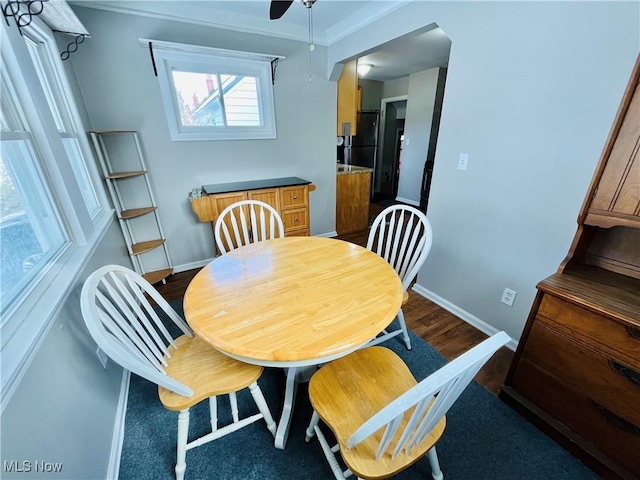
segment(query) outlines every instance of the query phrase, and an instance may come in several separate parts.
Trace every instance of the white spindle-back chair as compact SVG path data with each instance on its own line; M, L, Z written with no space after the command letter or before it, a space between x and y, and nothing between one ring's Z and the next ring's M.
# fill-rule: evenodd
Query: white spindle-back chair
M405 205L392 205L384 210L375 218L369 233L366 248L378 254L391 264L400 277L405 293L403 304L408 300L407 289L413 281L428 255L432 244L432 231L430 223L424 213L413 207ZM407 349L412 349L402 309L399 310L397 317L400 328L393 331L386 330L367 345L373 346L402 333Z
M438 460L435 445L444 432L447 412L481 368L496 351L511 339L505 332L499 332L463 354L418 383L402 360L391 350L379 346L365 348L325 365L312 376L309 386L309 395L314 410L311 422L306 432L306 442L316 434L336 479L342 480L354 474L361 478L386 478L408 467L426 454L430 463L433 479L443 479ZM318 425L319 419L330 427L338 443L331 448ZM343 471L335 455L339 451L348 468Z
M86 325L93 338L106 355L122 367L158 385L159 399L168 410L179 411L178 420L176 478L182 480L186 467L186 450L198 446L226 435L260 419L264 419L270 432L275 435L276 426L257 381L263 371L262 367L243 363L224 355L193 334L181 317L145 279L126 267L108 265L97 270L85 281L81 295L81 308ZM212 432L188 443L189 408L209 397ZM239 419L236 392L248 387L260 413ZM218 428L216 398L220 395L229 395L233 422ZM150 297L176 327L165 325L150 302ZM183 334L175 339L168 330L176 328Z
M277 210L267 203L255 200L243 200L232 204L223 210L215 223L214 231L216 244L220 253L225 253L241 246L269 239L284 237L284 224Z

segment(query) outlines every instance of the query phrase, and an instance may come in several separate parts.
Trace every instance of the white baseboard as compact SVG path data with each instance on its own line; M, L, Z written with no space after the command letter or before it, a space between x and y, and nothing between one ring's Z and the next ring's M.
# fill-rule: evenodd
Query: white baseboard
M338 235L337 231L333 231L329 232L320 234L318 234L312 236L321 237L330 238L338 236Z
M124 438L125 422L130 381L130 371L124 369L123 373L120 393L114 426L114 431L112 439L111 451L109 461L107 472L106 480L117 480L119 475L119 470L122 451Z
M422 286L414 283L412 290L443 308L484 333L490 336L498 332L499 330L482 320ZM518 345L518 341L512 338L505 346L514 352Z
M215 258L208 258L210 259L201 260L194 262L189 263L175 266L173 268L174 273L179 273L195 269L198 269L203 267L210 263Z
M397 196L395 199L396 201L411 205L417 207L421 206L420 205L420 203L413 200Z

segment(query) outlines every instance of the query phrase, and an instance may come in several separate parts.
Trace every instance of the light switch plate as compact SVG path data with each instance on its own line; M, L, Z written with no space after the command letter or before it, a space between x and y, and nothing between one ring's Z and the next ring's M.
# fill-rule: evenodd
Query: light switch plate
M467 170L469 155L468 153L461 153L459 156L459 160L457 166L457 170L463 170L461 171Z

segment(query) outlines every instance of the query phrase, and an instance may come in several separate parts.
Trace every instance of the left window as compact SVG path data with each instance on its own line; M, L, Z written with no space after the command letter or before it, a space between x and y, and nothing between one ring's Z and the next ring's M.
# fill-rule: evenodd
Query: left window
M53 34L43 22L35 21L19 33L16 27L2 24L0 80L0 329L2 396L3 407L59 310L113 218L66 74L65 66L61 62Z
M3 314L16 302L38 275L66 245L68 240L63 224L55 204L52 200L52 193L47 185L30 130L25 124L19 106L12 101L16 96L3 68L1 81L0 102L1 107L0 196L0 248L1 254L0 273L0 310Z
M47 36L37 30L33 30L25 33L25 42L28 49L54 121L66 153L71 164L76 181L80 187L84 203L92 218L100 211L100 205L97 195L90 178L90 174L87 166L91 157L87 144L82 145L85 138L83 129L79 129L72 112L71 98L65 94L64 83L55 64L60 61L52 53L51 46L47 41Z

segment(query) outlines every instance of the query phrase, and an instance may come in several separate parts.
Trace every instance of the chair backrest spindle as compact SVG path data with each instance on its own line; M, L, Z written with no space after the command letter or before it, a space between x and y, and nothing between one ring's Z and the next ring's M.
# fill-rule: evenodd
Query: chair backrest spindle
M223 210L216 221L214 229L216 244L220 253L225 253L238 247L261 241L284 236L284 225L278 212L269 204L255 200L245 200L234 203Z
M102 350L117 363L136 374L181 395L188 396L192 395L192 389L166 375L164 368L171 353L170 346L177 347L173 337L148 299L149 296L183 334L194 336L186 324L157 291L144 278L127 268L115 265L108 265L98 269L86 280L81 293L81 306L84 320L92 336Z
M429 253L432 243L432 230L429 222L425 215L414 207L403 205L393 205L382 211L373 222L367 241L367 248L384 258L396 271L400 277L405 291L414 279Z
M452 361L391 402L363 423L347 440L347 448L353 448L382 428L386 428L378 444L376 460L386 453L396 435L402 429L391 456L394 459L401 451L409 451L424 440L447 412L486 362L497 350L511 339L505 332L499 332Z

